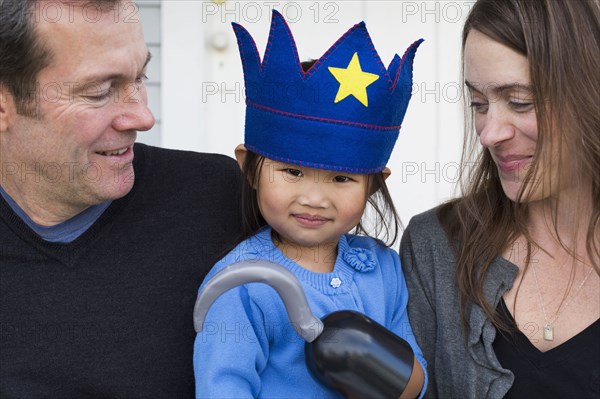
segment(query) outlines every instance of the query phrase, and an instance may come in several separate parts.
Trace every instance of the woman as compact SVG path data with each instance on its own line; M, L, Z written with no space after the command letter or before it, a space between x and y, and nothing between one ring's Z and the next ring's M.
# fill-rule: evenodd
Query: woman
M412 327L429 365L428 397L456 398L573 397L600 397L600 236L600 2L596 0L479 0L472 8L463 31L463 73L471 107L468 128L463 155L463 165L461 197L412 219L402 239L401 256L409 290L409 314Z

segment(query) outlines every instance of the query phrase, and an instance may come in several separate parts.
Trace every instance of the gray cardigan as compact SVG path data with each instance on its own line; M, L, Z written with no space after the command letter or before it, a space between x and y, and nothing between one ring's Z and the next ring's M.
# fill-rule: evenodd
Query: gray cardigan
M514 377L510 371L502 368L493 351L492 345L497 331L479 306L473 306L467 316L470 328L466 340L461 326L459 301L455 275L455 258L445 233L436 216L437 208L412 218L402 237L400 254L409 292L408 310L411 325L428 364L429 382L425 398L502 398L513 383ZM504 292L510 289L517 274L518 267L499 256L490 269L484 289L485 295L494 306L498 304Z

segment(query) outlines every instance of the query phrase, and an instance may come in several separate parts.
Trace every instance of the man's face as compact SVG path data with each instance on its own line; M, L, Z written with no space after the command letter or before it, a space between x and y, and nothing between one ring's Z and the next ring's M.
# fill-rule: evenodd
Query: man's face
M65 5L60 20L39 17L35 32L51 55L51 63L38 74L38 99L37 118L16 115L8 130L0 135L0 153L2 162L13 162L20 172L11 176L13 187L20 187L23 196L36 196L39 203L47 202L73 209L81 208L126 195L133 186L133 147L137 131L150 130L155 120L147 105L147 94L144 82L146 65L149 60L149 53L144 40L140 20L122 12L127 3L118 4L119 10L105 10L76 7Z

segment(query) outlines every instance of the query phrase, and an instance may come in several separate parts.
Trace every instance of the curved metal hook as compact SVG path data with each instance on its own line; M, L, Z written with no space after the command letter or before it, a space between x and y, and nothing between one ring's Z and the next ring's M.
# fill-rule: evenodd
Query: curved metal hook
M194 313L194 327L197 332L202 331L205 317L212 303L222 294L230 289L243 284L254 282L264 283L275 289L283 301L290 320L297 333L307 342L312 342L323 332L323 322L314 315L310 309L304 292L300 283L294 274L284 267L278 264L264 260L257 261L244 261L232 264L219 272L207 282L199 294L195 304Z

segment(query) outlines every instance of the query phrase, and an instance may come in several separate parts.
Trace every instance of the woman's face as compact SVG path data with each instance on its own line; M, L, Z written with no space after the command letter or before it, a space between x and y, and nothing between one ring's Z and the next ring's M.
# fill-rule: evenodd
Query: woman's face
M488 149L497 167L502 187L507 197L513 201L517 200L535 152L538 136L536 113L529 72L529 64L526 57L476 30L471 30L467 37L464 52L464 64L466 84L470 93L476 131L482 145ZM544 196L543 187L536 187L535 191L527 195L530 200ZM543 173L540 167L539 173Z

